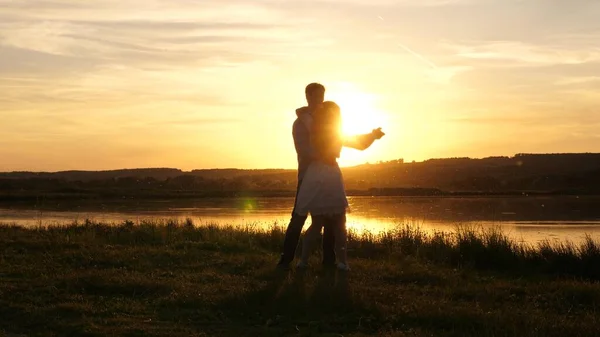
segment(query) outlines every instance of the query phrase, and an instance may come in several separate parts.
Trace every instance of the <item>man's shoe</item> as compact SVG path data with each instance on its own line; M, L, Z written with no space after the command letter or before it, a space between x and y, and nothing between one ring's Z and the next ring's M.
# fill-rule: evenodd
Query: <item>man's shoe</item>
M277 264L276 267L277 270L285 271L289 271L290 269L290 264L288 263L283 263L281 262Z
M277 269L288 270L290 269L290 264L292 263L293 259L292 260L288 259L283 255L285 254L281 254L281 256L279 260L277 265Z

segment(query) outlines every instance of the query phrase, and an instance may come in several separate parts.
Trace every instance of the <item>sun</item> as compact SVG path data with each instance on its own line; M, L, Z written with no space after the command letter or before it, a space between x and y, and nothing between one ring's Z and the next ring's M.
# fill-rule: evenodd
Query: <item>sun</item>
M385 114L377 108L376 102L377 98L376 95L366 93L350 87L342 90L327 92L327 100L331 100L335 102L340 106L342 115L342 133L346 136L368 133L373 129L379 127L385 127L384 122L384 118Z
M376 128L381 127L386 131L387 130L386 117L386 113L378 108L378 96L361 90L350 84L337 86L326 92L326 99L336 102L341 107L342 121L342 132L344 136L350 136L368 133ZM361 151L350 149L344 149L338 163L342 166L349 166L361 164L370 160L375 154L370 151Z

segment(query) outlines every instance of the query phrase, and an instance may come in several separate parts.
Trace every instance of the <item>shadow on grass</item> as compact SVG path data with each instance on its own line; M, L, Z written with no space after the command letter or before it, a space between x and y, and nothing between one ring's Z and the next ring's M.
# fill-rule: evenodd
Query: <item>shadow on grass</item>
M325 269L317 271L302 271L298 270L290 272L276 271L268 272L263 275L266 281L263 287L223 301L216 306L231 320L244 327L240 333L249 335L276 336L295 334L303 335L354 332L361 329L360 320L362 316L373 315L373 310L359 300L353 298L347 273L329 269ZM362 331L366 332L365 326Z

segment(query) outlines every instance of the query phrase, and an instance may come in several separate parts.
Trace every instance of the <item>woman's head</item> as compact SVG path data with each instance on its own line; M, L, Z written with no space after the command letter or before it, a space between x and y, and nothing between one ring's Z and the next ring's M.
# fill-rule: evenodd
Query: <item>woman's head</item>
M335 102L331 101L326 101L322 103L322 107L325 109L337 111L338 114L340 112L340 108Z
M341 110L339 106L335 102L331 101L325 101L321 106L319 114L321 115L321 122L325 125L329 126L333 128L337 128L341 127Z
M333 158L338 158L341 150L341 113L340 108L335 102L329 101L325 101L321 106L313 115L313 125L311 134L313 141L313 145L316 151L320 156L329 160Z

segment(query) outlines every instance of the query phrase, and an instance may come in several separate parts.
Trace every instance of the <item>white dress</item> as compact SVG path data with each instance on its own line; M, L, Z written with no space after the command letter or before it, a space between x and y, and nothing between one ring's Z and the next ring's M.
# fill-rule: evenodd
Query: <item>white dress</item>
M325 163L318 161L313 161L309 166L303 178L296 198L295 213L305 216L309 213L312 215L330 215L343 213L348 209L348 204L345 192L345 188L341 171L337 163ZM310 131L313 121L311 114L305 114L301 116L301 120Z
M334 165L316 161L310 164L300 185L296 201L295 212L300 215L306 216L309 212L312 215L329 215L345 213L348 206L348 202L345 192L345 188L341 171L336 162Z

